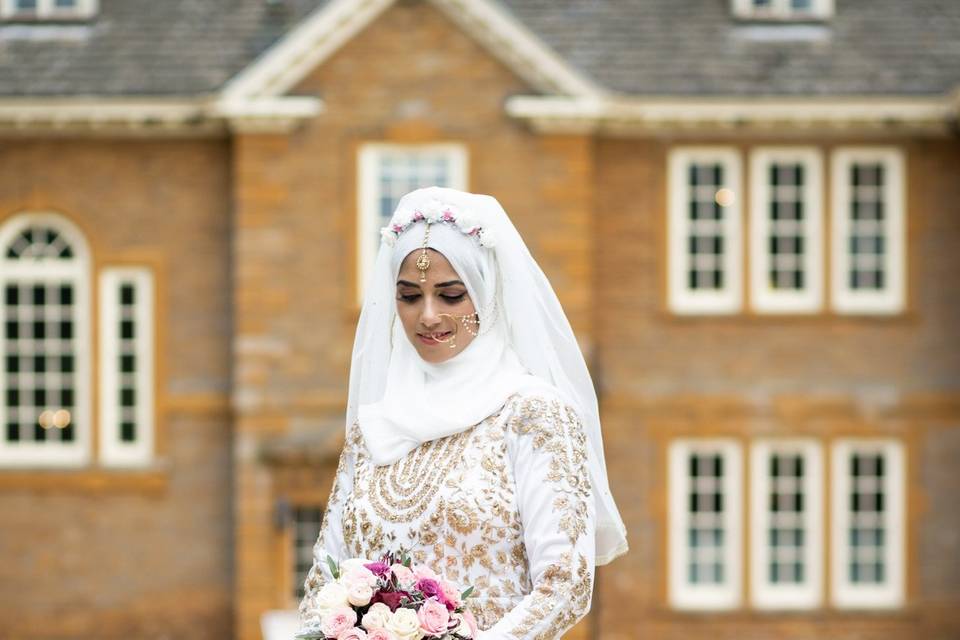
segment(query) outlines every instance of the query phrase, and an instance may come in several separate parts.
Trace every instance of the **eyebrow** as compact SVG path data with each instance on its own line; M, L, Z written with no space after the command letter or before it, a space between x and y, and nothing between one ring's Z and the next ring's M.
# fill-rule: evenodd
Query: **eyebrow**
M446 287L456 285L463 285L464 283L459 280L446 281L446 282L437 283L433 286L436 288ZM403 280L398 280L396 285L401 285L413 287L420 289L419 285L415 284L415 283Z

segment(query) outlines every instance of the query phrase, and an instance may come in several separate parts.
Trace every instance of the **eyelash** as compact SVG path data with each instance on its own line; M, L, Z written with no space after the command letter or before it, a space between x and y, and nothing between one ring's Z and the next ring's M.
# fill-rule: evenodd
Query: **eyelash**
M464 299L466 295L465 292L455 296L440 295L445 301L451 304L458 303ZM408 294L406 295L400 294L399 298L405 302L411 303L421 296L419 294Z

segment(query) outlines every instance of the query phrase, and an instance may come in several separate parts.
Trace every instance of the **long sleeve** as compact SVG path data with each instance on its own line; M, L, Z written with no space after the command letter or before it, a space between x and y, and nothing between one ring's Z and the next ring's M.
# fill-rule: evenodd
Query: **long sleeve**
M332 487L322 520L317 540L313 548L313 562L305 581L305 594L299 606L300 629L316 626L319 622L316 604L317 595L324 585L333 580L327 561L328 554L338 561L347 557L343 534L343 509L347 496L352 492L358 426L354 424L348 433L340 456Z
M514 470L519 510L533 590L487 631L479 631L477 640L552 640L559 637L589 612L591 602L595 565L595 507L589 479L586 442L580 421L573 409L555 399L530 397L522 400L508 421L507 444Z

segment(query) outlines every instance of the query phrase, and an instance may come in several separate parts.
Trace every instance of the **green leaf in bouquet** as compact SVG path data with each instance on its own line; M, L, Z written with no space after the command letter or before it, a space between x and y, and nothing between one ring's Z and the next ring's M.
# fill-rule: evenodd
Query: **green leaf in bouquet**
M462 592L461 596L462 600L467 598L473 593L474 587L470 586Z
M332 558L328 553L327 558L327 562L330 569L332 575L334 579L338 579L340 576L340 572L336 562Z

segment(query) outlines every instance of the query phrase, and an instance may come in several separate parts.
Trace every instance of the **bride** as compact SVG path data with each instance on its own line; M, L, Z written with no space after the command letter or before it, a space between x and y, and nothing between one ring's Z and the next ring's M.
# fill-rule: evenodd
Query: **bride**
M302 628L317 626L320 590L332 577L325 558L370 557L402 547L453 582L475 587L466 604L476 620L476 639L558 638L589 611L595 566L605 564L627 551L626 531L608 487L596 395L578 344L554 291L496 198L433 186L402 197L381 242L357 328L351 366L345 440L299 609Z

